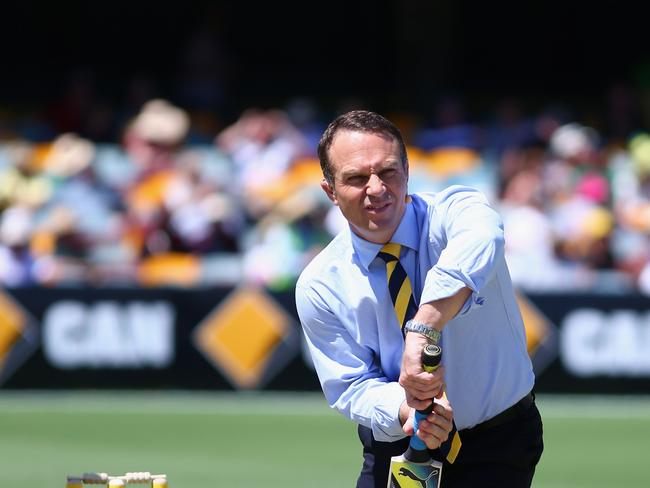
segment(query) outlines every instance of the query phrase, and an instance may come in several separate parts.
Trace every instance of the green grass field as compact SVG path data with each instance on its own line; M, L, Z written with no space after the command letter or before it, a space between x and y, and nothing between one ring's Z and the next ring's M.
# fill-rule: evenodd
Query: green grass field
M116 473L135 471L165 472L170 478L170 488L257 487L354 487L361 460L355 426L326 406L320 394L298 394L128 393L20 393L0 391L0 486L14 488L65 487L65 475L93 471ZM533 485L537 488L600 487L622 486L629 488L650 486L646 464L650 452L650 398L594 398L537 396L544 420L546 448Z

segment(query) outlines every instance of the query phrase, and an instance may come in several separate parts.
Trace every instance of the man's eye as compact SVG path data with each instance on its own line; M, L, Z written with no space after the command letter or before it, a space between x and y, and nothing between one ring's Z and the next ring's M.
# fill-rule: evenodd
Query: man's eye
M346 179L347 183L351 185L356 185L363 184L366 180L365 176L359 175L354 175L356 176L351 176L347 178Z
M383 171L382 172L382 177L385 178L389 178L394 177L397 173L398 172L394 169L387 169Z

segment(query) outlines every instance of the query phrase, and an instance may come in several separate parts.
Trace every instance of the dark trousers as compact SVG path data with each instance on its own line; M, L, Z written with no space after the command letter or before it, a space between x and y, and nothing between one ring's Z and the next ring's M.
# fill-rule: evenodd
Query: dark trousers
M543 433L542 422L537 406L533 402L530 407L515 417L502 424L485 428L480 427L460 431L462 445L459 455L453 464L443 463L441 482L441 488L469 488L474 487L493 488L530 488L535 469L543 450ZM408 446L408 439L390 443L375 441L370 429L359 425L359 437L362 443L364 459L362 470L357 482L357 488L387 488L390 457L402 454ZM439 450L435 450L431 452L433 459L442 459Z

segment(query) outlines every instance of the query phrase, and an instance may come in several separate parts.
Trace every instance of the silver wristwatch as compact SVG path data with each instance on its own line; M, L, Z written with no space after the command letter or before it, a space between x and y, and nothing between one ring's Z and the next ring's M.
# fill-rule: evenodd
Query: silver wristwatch
M407 321L404 328L407 332L415 332L423 335L427 337L430 343L439 344L441 337L441 332L423 323L417 322L411 319L412 320Z

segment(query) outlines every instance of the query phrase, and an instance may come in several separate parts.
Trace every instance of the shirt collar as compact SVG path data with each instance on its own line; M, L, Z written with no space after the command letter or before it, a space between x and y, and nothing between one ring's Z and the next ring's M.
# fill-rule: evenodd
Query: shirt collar
M390 242L394 242L410 248L417 251L418 239L415 211L412 202L408 201L404 215L397 229L390 240ZM370 264L375 258L383 246L382 244L372 243L358 236L350 228L350 233L354 252L357 256L362 267L367 271Z

